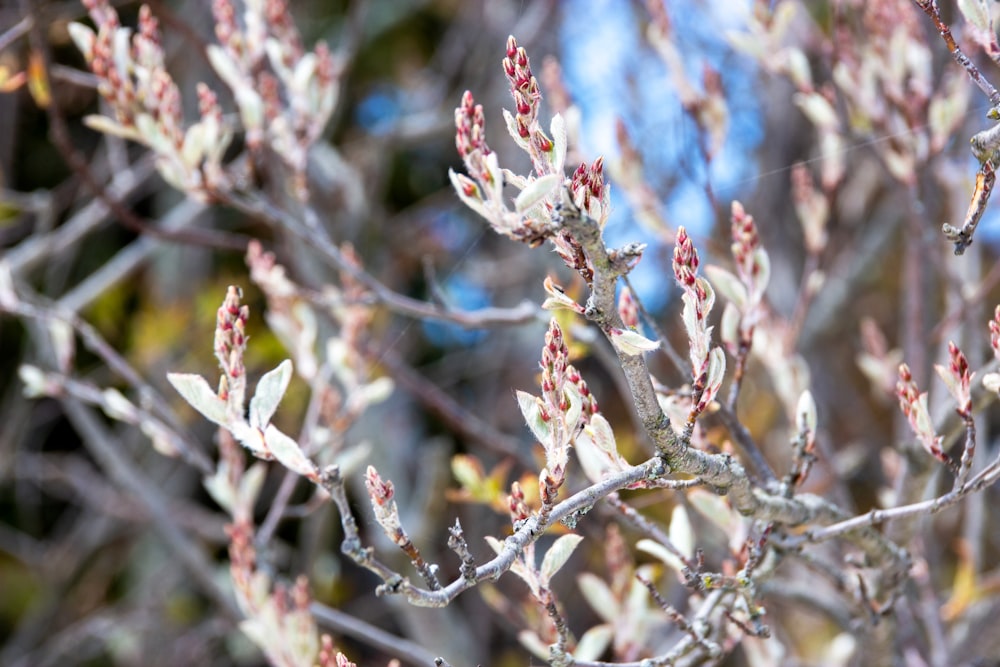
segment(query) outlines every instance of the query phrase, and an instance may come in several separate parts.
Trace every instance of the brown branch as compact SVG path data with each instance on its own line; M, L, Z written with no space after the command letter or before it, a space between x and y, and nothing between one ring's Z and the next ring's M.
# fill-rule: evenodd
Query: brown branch
M972 80L989 99L993 107L1000 107L1000 92L987 80L976 66L962 51L955 40L948 25L943 20L936 0L914 0L915 4L931 19L953 57L966 71L968 75Z

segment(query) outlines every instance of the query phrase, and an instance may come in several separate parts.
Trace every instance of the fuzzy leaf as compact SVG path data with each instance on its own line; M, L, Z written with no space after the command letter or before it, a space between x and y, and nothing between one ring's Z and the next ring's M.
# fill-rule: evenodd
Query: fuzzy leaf
M517 390L516 394L517 400L523 416L536 439L541 443L547 443L550 438L551 432L549 424L542 417L542 405L540 399L529 393Z
M553 192L555 188L561 184L563 180L562 174L554 173L539 177L530 182L524 190L516 197L514 205L517 212L522 214L528 211L541 202Z
M724 308L721 320L720 329L720 337L729 352L734 356L738 353L740 340L740 327L742 316L737 306L729 301Z
M510 135L514 140L522 149L527 150L529 145L526 139L520 136L517 126L516 120L514 115L510 113L507 109L503 109L502 111L506 127Z
M228 427L228 422L226 402L217 395L202 376L196 374L176 373L168 373L167 378L171 384L189 404L206 418L219 426Z
M550 126L553 142L553 148L550 161L554 174L561 177L564 172L564 168L567 151L567 134L566 123L561 114L557 113L553 116Z
M583 400L578 388L575 385L567 384L565 388L565 393L569 402L568 408L566 410L564 419L566 427L571 433L574 432L582 414Z
M452 457L451 462L451 469L453 475L462 487L468 490L478 488L483 482L485 475L481 462L475 457L468 455L459 454Z
M272 425L268 425L264 435L265 442L272 455L287 468L299 474L313 479L317 474L317 468L304 454L296 441L282 432Z
M538 582L533 572L526 567L524 561L517 557L512 563L509 571L522 579L529 587L533 594L537 596L539 592ZM490 547L499 555L504 551L504 543L494 537L487 535L485 538Z
M722 296L742 310L745 306L748 299L747 290L738 277L729 271L720 267L712 265L708 265L704 267L706 276Z
M485 539L488 544L498 556L503 552L503 542L494 537L490 535L486 535Z
M360 393L366 406L370 406L382 402L388 398L394 389L394 384L391 378L384 376L376 379L360 388Z
M229 514L233 514L235 503L235 494L233 486L229 478L228 467L220 465L212 475L208 476L203 479L203 485L205 489L214 501L224 510Z
M582 540L582 536L574 534L566 534L556 540L546 553L543 559L540 572L542 582L546 584L550 581L552 576L558 572L562 567Z
M22 392L26 398L37 398L43 396L48 395L48 382L46 374L38 367L28 364L23 364L18 367L18 372L19 378L24 385Z
M577 582L582 594L594 612L606 622L614 622L618 615L619 609L619 604L614 594L605 581L593 573L585 572L578 576Z
M251 426L262 430L267 426L285 393L292 376L292 362L286 359L274 369L263 376L258 383L254 397L250 400L249 417Z
M983 376L982 381L984 388L991 392L1000 393L1000 373L994 373L989 373Z
M238 420L228 426L229 430L240 444L251 451L254 456L268 460L274 458L267 448L264 440L264 436L260 429L252 427L244 420Z
M821 94L816 92L796 93L793 97L794 102L813 124L817 129L826 130L832 130L837 128L839 121L836 111L827 99Z
M235 499L236 503L236 507L251 513L259 495L266 477L267 465L257 462L248 467L244 473L239 485L237 495Z
M625 354L631 356L639 355L647 351L657 349L660 345L659 341L654 341L646 338L637 332L630 330L611 329L610 334L610 338L616 349Z
M174 434L157 421L152 419L142 419L139 423L140 431L149 438L155 451L164 456L172 458L176 457L181 453L176 443Z
M758 300L762 297L770 280L771 266L769 255L765 248L761 247L754 252L754 267L756 272L754 278L754 296Z
M978 29L982 31L991 31L991 23L990 10L985 0L958 0L957 3L960 10L966 20Z
M361 465L369 460L372 448L370 443L366 441L361 442L346 448L335 457L334 462L340 469L342 475L346 478L354 472L360 469Z
M706 388L701 398L700 403L701 407L707 407L716 396L724 379L726 367L725 355L721 347L715 347L710 351L706 383Z
M606 452L611 456L618 456L618 451L617 446L612 428L606 418L602 415L598 413L591 416L589 427L592 434L593 442L602 450Z
M543 661L547 661L550 657L550 648L535 631L529 630L523 630L518 633L518 640L524 648L537 658Z

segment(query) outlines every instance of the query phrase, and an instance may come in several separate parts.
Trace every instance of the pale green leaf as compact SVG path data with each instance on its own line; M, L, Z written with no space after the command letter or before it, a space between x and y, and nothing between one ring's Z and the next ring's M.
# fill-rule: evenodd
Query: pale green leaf
M587 660L591 661L599 659L607 649L614 635L614 627L609 623L594 626L587 630L581 638L573 652L574 659L581 661Z
M268 449L273 456L287 468L303 476L314 478L318 472L316 466L304 454L296 441L282 432L272 425L269 425L264 434L264 439Z
M619 602L605 581L593 573L585 572L578 576L577 582L582 594L594 612L605 621L613 622L619 614Z
M523 416L534 436L540 443L547 443L551 433L549 424L542 417L541 400L529 393L517 390L516 395L519 406Z
M546 584L550 581L552 576L561 569L583 538L579 535L573 534L566 534L556 540L546 553L543 559L540 572L542 582Z
M249 417L251 426L263 430L270 421L286 391L292 376L292 362L286 359L274 369L263 376L258 383L254 397L250 400Z
M167 378L170 383L189 404L206 418L218 425L228 428L228 422L226 402L218 396L203 377L197 374L175 373L168 373Z
M717 266L711 265L704 266L706 276L719 293L730 302L742 309L746 305L747 299L747 292L746 288L736 275L727 270Z
M514 203L516 212L523 214L546 199L563 181L563 176L560 174L549 174L536 178L527 185L519 194L516 198Z

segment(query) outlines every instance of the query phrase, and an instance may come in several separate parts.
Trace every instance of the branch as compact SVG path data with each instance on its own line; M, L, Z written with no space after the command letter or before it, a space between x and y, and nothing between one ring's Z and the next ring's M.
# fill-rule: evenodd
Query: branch
M778 492L759 487L752 482L742 464L727 454L713 454L690 447L689 443L675 433L669 419L659 407L646 363L642 355L628 355L615 348L631 390L640 419L671 472L699 477L719 493L728 494L732 505L739 513L764 521L793 526L814 522L826 524L845 520L846 512L820 497L805 494L785 499ZM584 249L594 269L593 287L584 312L587 318L598 325L610 340L610 330L623 327L615 303L615 285L625 268L620 260L621 251L610 251L605 247L598 224L563 201L562 222ZM887 572L893 582L899 581L908 569L910 559L907 552L868 525L858 525L843 535L869 555L875 563L887 563Z
M273 226L286 229L308 245L316 249L333 268L349 275L370 290L378 301L394 312L419 319L448 321L466 328L483 328L501 325L505 326L522 324L536 319L540 310L537 305L527 300L512 308L485 308L472 311L455 310L409 297L394 291L379 281L375 277L348 261L340 250L316 221L318 217L314 210L306 209L306 223L260 196L247 195L243 196L227 195L226 202L244 213L265 221Z
M474 576L463 576L437 590L422 589L375 559L371 548L362 548L357 525L350 508L343 481L337 466L330 466L322 472L319 483L330 495L340 512L344 537L341 550L358 564L381 577L385 583L379 587L378 592L401 594L413 605L423 607L444 607L464 591L486 580L495 580L508 570L525 547L539 539L549 526L564 519L589 511L597 501L617 491L644 480L657 479L668 473L661 457L654 457L641 464L611 476L573 495L552 507L543 521L537 513L525 520L503 543L503 551L490 561L476 568Z
M931 19L956 62L962 66L972 80L989 99L993 107L1000 107L1000 93L983 75L975 65L962 51L955 40L948 25L943 20L936 0L914 0L915 4Z

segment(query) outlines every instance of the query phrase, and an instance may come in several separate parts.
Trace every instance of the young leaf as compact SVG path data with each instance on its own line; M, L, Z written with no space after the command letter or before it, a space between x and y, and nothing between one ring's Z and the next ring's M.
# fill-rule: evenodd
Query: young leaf
M746 304L748 297L746 287L740 282L739 278L727 270L713 265L707 265L704 269L709 280L719 293L730 302L742 309Z
M546 584L550 581L552 576L562 567L582 540L582 536L574 534L566 534L557 539L546 553L543 559L540 572L542 582Z
M577 581L582 594L595 613L606 622L613 622L617 615L619 604L614 594L605 581L593 573L585 572L578 576Z
M286 359L274 369L263 376L258 383L254 397L250 401L249 414L250 424L256 428L263 430L269 422L286 391L292 375L292 362Z
M684 562L674 553L658 542L650 539L641 539L636 544L636 548L657 558L673 569L675 572L680 573L685 566Z
M677 505L672 511L669 529L669 537L672 544L686 557L690 558L694 552L694 534L689 515L683 505Z
M601 449L613 457L618 456L618 450L613 431L609 423L605 417L599 413L591 416L590 423L590 427L594 443Z
M571 432L575 432L575 430L582 414L583 400L579 390L575 385L567 384L565 388L565 393L569 403L564 416L566 426Z
M196 374L176 373L168 373L167 378L171 384L189 404L206 418L219 426L228 427L228 420L226 408L226 402L213 391L204 378Z
M573 658L578 661L589 660L596 660L601 657L609 645L614 635L614 629L612 625L608 624L601 624L592 627L583 634L573 652Z
M623 353L630 356L640 355L645 352L657 349L660 345L659 341L654 341L646 338L634 331L628 330L614 329L610 330L610 340L616 348Z
M541 401L536 397L529 393L517 390L516 394L519 406L523 416L536 439L543 444L548 442L550 435L550 429L549 425L542 417L542 412Z
M272 425L268 425L264 435L265 443L275 458L287 468L299 474L313 479L318 473L316 466L304 454L296 441L282 432Z
M105 414L109 417L116 420L130 422L136 419L137 415L137 411L134 405L118 390L114 388L108 388L102 391L103 402L101 406Z
M531 181L527 186L515 199L515 210L519 213L524 213L529 210L542 201L563 181L562 173L546 174Z
M553 141L553 148L550 161L554 174L561 176L564 172L565 163L567 151L567 135L566 122L561 114L557 113L553 117L550 125Z

